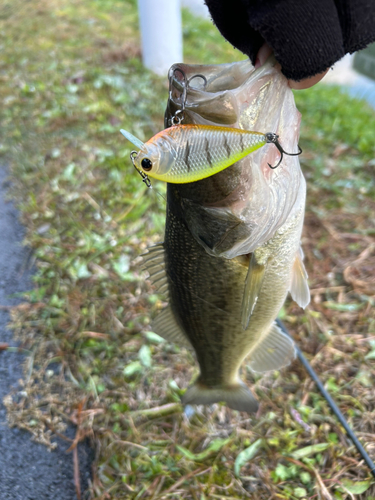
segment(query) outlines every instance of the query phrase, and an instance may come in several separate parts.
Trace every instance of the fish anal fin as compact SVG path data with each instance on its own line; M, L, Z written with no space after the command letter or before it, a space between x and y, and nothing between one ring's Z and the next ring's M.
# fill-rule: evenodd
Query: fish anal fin
M293 340L290 337L283 333L276 323L273 323L268 333L261 341L250 355L250 359L247 365L253 371L262 373L263 372L279 369L291 363L295 358L296 352Z
M159 335L164 338L168 341L190 349L193 349L188 339L178 324L173 314L173 312L170 306L167 306L155 319L152 324L152 330Z
M293 266L292 271L292 279L291 281L290 292L293 299L300 307L305 308L309 304L310 300L310 293L308 283L308 276L305 267L303 263L303 255L301 247L300 247L296 255Z
M224 402L231 408L240 411L244 411L252 414L258 410L258 402L248 387L243 383L241 381L227 387L208 387L198 381L196 383L188 388L182 398L182 402L184 405L191 404L201 404L208 405L220 402Z
M167 275L165 267L164 248L164 244L162 243L149 248L148 248L146 253L142 255L143 260L143 264L145 268L149 273L150 277L150 281L155 285L157 293L167 295L168 291L168 282Z
M266 268L264 264L259 264L256 259L254 252L251 257L245 282L245 285L241 311L241 323L244 330L248 329L249 322L257 301L262 285Z

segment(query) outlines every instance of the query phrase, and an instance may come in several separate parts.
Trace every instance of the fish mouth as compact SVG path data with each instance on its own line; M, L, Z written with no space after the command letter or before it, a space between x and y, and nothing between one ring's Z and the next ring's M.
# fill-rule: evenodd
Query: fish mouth
M170 93L166 113L165 126L168 126L172 117L183 108L185 115L184 124L193 123L208 124L207 121L214 124L231 125L237 122L239 114L237 103L232 90L245 81L254 70L249 61L241 61L236 67L238 75L236 79L226 74L226 68L230 68L232 64L202 66L198 65L174 64L169 71ZM185 88L186 82L188 82L188 89Z

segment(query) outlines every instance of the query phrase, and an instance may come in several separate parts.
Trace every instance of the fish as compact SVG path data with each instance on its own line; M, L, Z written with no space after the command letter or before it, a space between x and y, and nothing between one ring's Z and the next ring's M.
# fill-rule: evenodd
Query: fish
M182 404L210 404L223 402L233 409L250 413L258 411L258 400L240 376L240 370L243 363L252 370L260 373L278 369L291 363L295 357L294 341L282 332L275 321L288 293L301 307L305 307L310 299L307 277L300 242L304 216L306 187L297 158L291 158L276 171L267 169L267 164L273 154L261 149L256 154L263 152L253 169L254 157L249 156L211 177L189 184L168 183L165 235L163 243L150 248L143 256L143 261L157 292L165 296L168 305L156 317L152 324L153 331L168 340L192 350L195 354L200 373L182 396ZM272 102L275 90L284 100L283 88L289 100L293 98L285 80L270 64L256 73L253 69L238 71L237 62L233 67L241 77L238 86L240 90L233 102L237 105L230 109L231 117L236 107L238 112L235 126L246 126L251 109L241 106L241 99L249 95L249 86L254 85L263 103ZM283 200L274 212L268 211L267 217L261 220L267 227L267 233L254 231L256 243L252 242L252 234L248 224L254 209L261 213L269 208L267 192L271 198L276 185L275 200ZM278 127L294 136L298 133L298 114L293 106L284 106ZM208 86L199 98L204 110L204 121L208 121L210 108L204 98L204 92L209 93L211 81L214 94L221 91L219 83L215 81L215 72L210 65L207 75ZM186 121L199 122L199 105L186 115ZM167 106L166 125L172 115L173 105L173 88ZM206 68L183 65L184 71L203 73ZM262 197L253 199L257 187ZM231 66L226 66L226 72L230 73ZM217 107L213 111L217 120ZM213 96L207 96L214 102Z
M261 372L278 369L290 363L295 357L294 342L283 333L274 321L285 300L289 289L297 300L301 295L300 283L302 283L302 297L305 293L306 277L299 250L299 241L304 212L302 206L294 215L276 234L273 239L250 255L228 259L210 256L205 250L191 235L179 215L178 198L168 192L165 242L150 249L143 258L151 280L159 292L166 295L169 305L156 318L152 326L153 331L168 340L194 350L201 371L197 380L185 393L182 399L183 404L210 404L224 400L229 407L240 411L255 412L258 407L255 397L238 376L239 369L245 358L249 360L247 364L252 371Z
M172 183L186 183L195 182L216 174L268 143L274 142L279 149L278 136L270 132L265 134L257 132L228 127L207 125L176 125L162 131L157 134L144 144L127 131L121 129L121 133L141 150L132 159L135 167L155 179ZM281 149L281 154L286 153Z

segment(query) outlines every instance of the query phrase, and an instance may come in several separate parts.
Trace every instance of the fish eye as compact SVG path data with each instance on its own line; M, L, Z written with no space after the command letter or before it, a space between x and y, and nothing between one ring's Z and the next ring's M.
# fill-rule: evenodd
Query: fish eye
M141 164L142 168L146 171L150 171L151 170L153 165L152 164L151 160L148 158L143 158L141 162Z

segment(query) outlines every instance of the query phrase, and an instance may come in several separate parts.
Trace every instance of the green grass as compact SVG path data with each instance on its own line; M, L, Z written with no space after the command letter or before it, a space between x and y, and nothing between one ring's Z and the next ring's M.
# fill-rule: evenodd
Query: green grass
M0 112L2 161L10 164L13 188L27 231L26 242L33 250L37 269L33 289L25 295L25 303L12 311L15 334L33 354L27 358L23 385L28 397L20 402L17 398L6 399L11 424L28 429L36 439L51 446L51 431L63 433L67 421L77 425L77 442L90 435L98 450L93 483L90 488L92 498L208 499L217 498L289 499L322 497L338 499L374 498L375 492L370 475L327 406L297 362L285 370L258 377L243 368L243 376L253 385L262 404L259 414L247 417L221 406L196 413L188 422L178 399L196 370L192 355L150 333L150 319L163 305L146 279L139 256L147 246L162 239L165 205L162 196L166 186L155 183L155 190L147 190L129 162L130 146L118 132L123 127L144 140L161 129L168 91L166 78L155 77L141 66L136 1L75 0L71 3L54 0L6 3L1 13ZM374 144L375 114L364 103L349 98L338 89L320 86L294 95L303 116L300 144L304 150L302 164L308 183L308 199L303 243L313 296L312 304L304 312L288 301L281 314L350 422L374 458L374 348L372 337L375 332L373 271L374 204ZM229 45L207 21L198 20L184 11L185 61L193 63L220 63L244 58Z
M183 9L183 32L184 54L185 62L193 64L219 64L242 60L247 57L237 50L228 42L222 38L218 30L214 28L211 22L194 16L188 9Z

